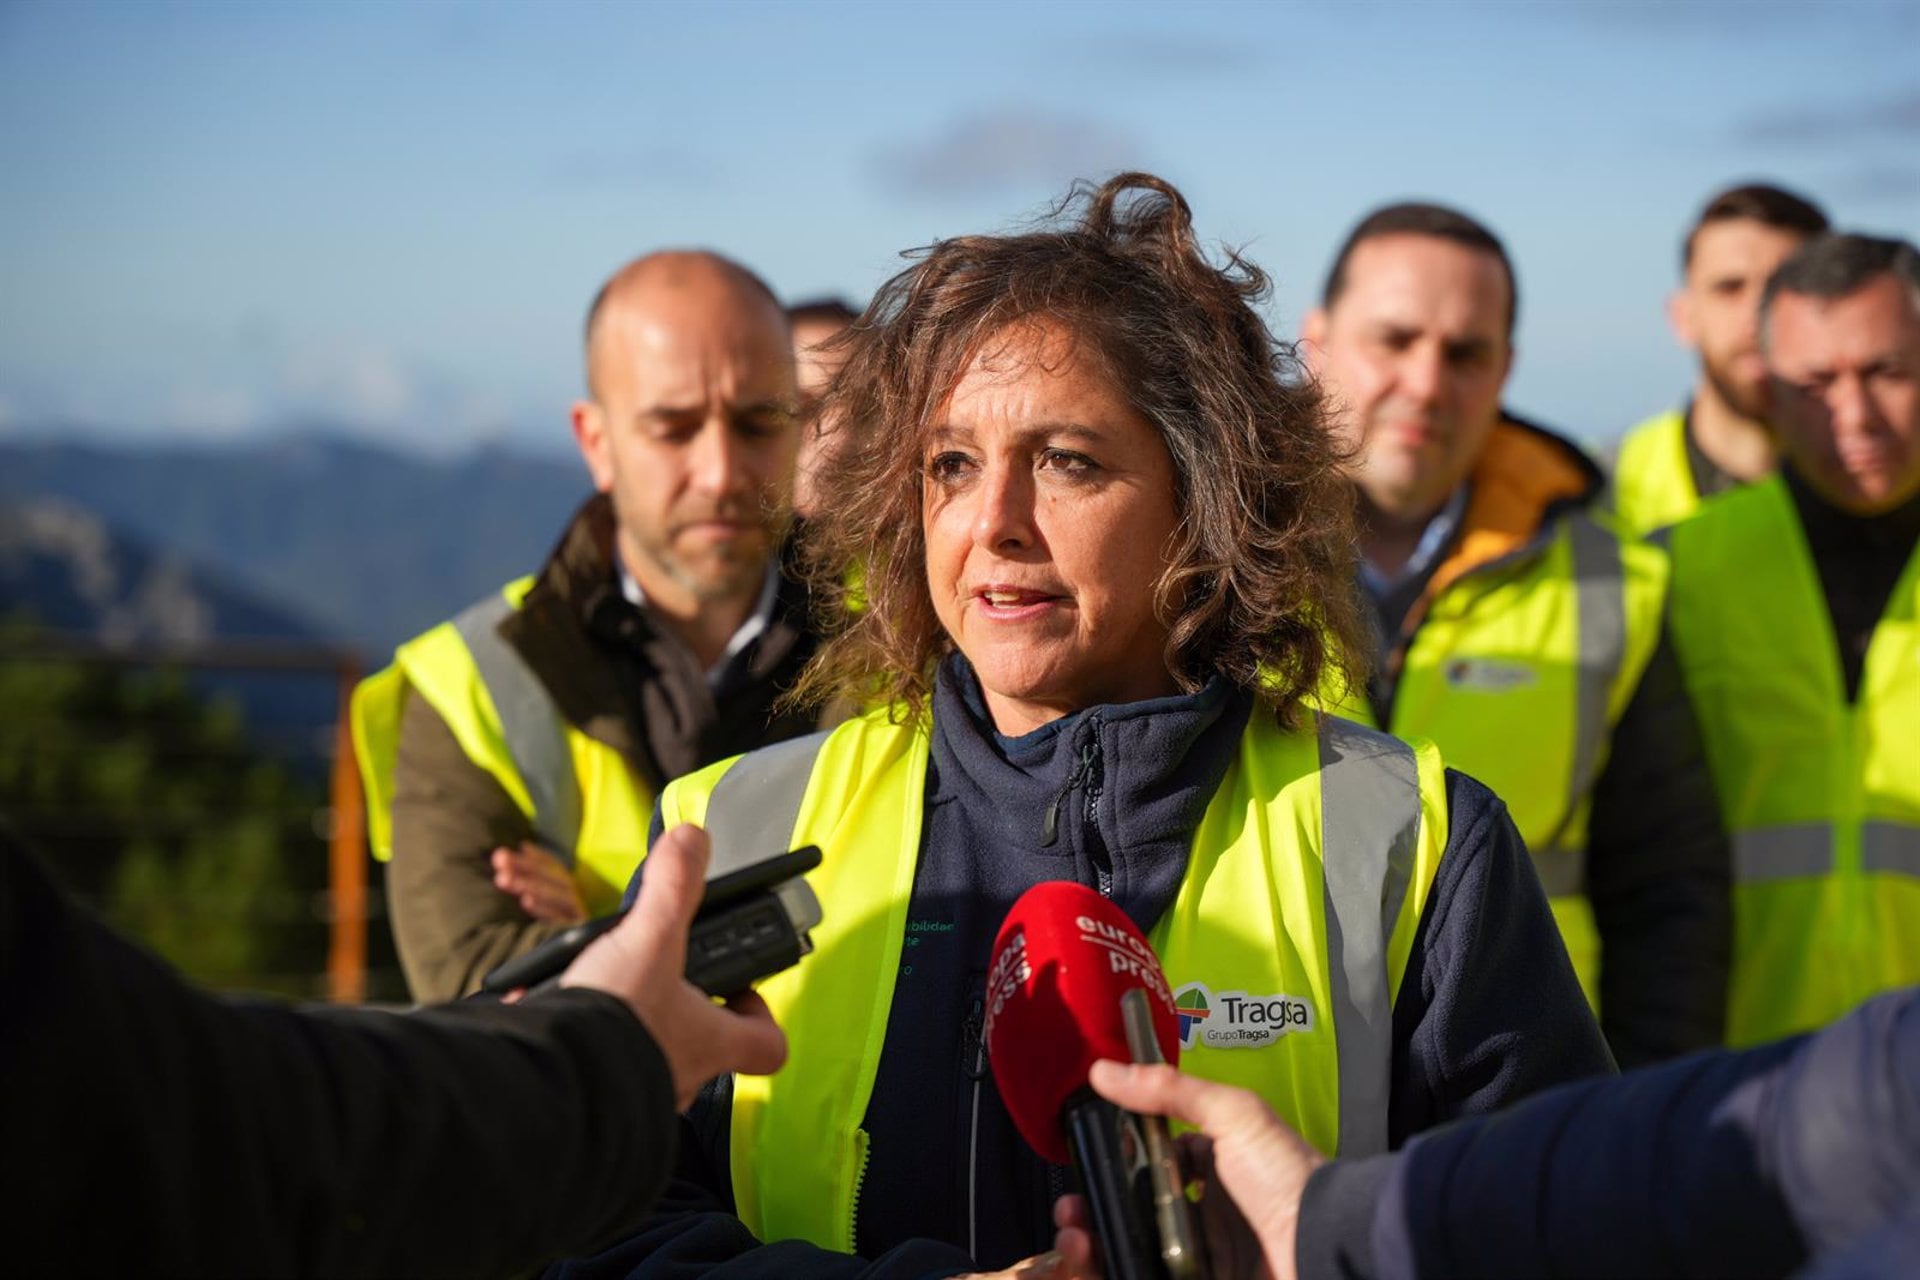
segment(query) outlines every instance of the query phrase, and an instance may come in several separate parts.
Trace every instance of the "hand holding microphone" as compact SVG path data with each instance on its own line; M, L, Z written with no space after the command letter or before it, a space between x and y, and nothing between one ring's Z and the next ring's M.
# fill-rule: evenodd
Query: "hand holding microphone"
M1242 1277L1293 1280L1297 1218L1306 1182L1325 1159L1250 1091L1189 1076L1169 1066L1103 1061L1093 1064L1089 1081L1097 1093L1119 1105L1145 1114L1169 1116L1196 1129L1178 1140L1189 1175L1203 1186L1201 1209L1208 1258L1216 1280ZM1070 1275L1094 1275L1088 1206L1077 1197L1066 1197L1055 1207L1056 1249Z
M1055 1164L1073 1164L1083 1183L1105 1274L1112 1280L1198 1280L1206 1273L1164 1120L1117 1108L1089 1087L1089 1070L1101 1059L1160 1062L1178 1058L1177 1019L1170 990L1150 945L1120 909L1090 889L1068 882L1047 882L1028 890L1012 908L996 940L987 982L986 1041L995 1081L1015 1125L1034 1151Z

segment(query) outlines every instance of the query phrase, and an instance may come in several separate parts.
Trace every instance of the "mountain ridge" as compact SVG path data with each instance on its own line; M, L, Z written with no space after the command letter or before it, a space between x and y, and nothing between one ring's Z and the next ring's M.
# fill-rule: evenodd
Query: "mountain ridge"
M305 621L324 636L353 645L372 666L380 664L395 645L512 578L536 569L591 486L579 461L491 444L448 459L400 451L345 433L311 429L232 445L202 440L159 443L91 438L58 438L52 431L11 430L0 442L0 501L17 508L30 501L59 500L90 513L163 556L179 558L251 596L271 613Z

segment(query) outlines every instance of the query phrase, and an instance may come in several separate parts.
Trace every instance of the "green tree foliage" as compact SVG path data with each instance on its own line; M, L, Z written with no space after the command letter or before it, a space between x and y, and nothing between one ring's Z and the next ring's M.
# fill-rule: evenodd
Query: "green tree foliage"
M25 628L12 624L0 630L0 809L43 851L69 886L121 930L145 942L190 976L211 986L314 996L324 952L324 928L314 908L326 880L326 848L313 829L320 792L250 744L236 706L199 696L179 673L55 655L23 644Z

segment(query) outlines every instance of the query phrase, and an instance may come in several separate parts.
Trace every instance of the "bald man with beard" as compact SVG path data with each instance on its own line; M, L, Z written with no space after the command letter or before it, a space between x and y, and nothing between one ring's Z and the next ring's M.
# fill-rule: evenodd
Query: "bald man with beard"
M804 591L782 571L796 447L796 389L789 323L771 290L745 267L709 252L671 251L636 259L609 279L590 306L586 330L588 396L572 405L572 430L597 492L575 515L542 568L409 643L355 694L354 720L377 855L390 857L389 898L399 956L416 1000L450 999L474 990L488 971L575 922L613 908L643 853L653 799L668 780L701 766L815 728L813 718L775 707L815 648Z

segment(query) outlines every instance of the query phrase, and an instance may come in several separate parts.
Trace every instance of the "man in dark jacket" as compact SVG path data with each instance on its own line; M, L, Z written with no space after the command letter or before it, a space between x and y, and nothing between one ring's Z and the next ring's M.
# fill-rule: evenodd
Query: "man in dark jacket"
M355 716L377 854L391 848L389 891L399 955L416 999L447 999L473 990L488 971L573 922L611 907L639 858L651 800L667 781L701 765L812 729L817 719L774 709L815 648L805 592L781 570L796 441L794 368L786 317L766 285L740 265L708 253L675 252L642 257L610 278L592 305L587 328L588 397L573 405L574 436L600 493L578 513L540 573L402 647L394 665L356 693Z
M1720 1043L1730 942L1728 850L1692 710L1662 638L1668 566L1659 551L1622 538L1594 508L1603 486L1599 471L1574 444L1501 411L1500 396L1511 367L1518 290L1501 242L1469 216L1432 204L1401 204L1375 211L1350 233L1302 330L1309 362L1343 409L1360 501L1362 587L1373 605L1377 642L1373 683L1340 710L1397 734L1433 739L1452 766L1485 783L1507 803L1546 887L1570 953L1617 1059L1625 1067Z
M0 1207L11 1271L25 1275L513 1275L556 1255L594 1246L641 1216L661 1187L674 1152L674 1112L715 1072L777 1068L785 1044L756 996L719 1009L680 976L706 859L705 837L688 827L663 840L637 909L562 975L563 990L508 1005L478 1001L407 1014L345 1009L303 1009L207 997L71 903L0 823L0 999L7 1011L0 1073L6 1152Z

